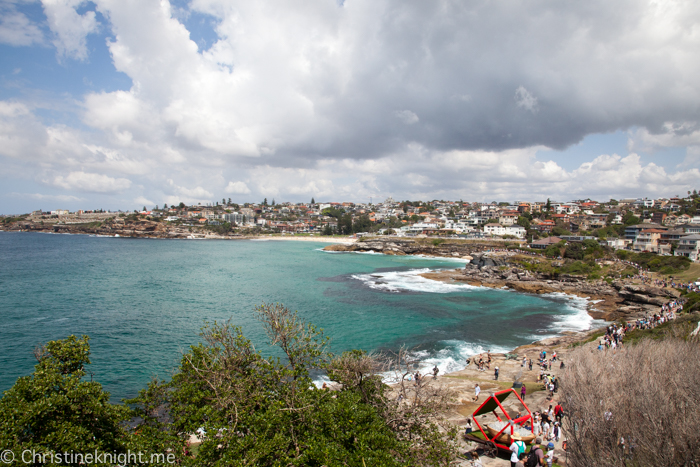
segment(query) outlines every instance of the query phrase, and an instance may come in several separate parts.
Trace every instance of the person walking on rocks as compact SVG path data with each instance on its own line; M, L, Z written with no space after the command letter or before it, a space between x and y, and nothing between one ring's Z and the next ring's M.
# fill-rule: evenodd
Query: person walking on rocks
M475 396L474 400L475 402L478 401L479 396L481 391L479 384L477 383L475 386Z
M526 387L524 383L523 382L520 393L521 395L521 399L523 400L525 399L526 391Z

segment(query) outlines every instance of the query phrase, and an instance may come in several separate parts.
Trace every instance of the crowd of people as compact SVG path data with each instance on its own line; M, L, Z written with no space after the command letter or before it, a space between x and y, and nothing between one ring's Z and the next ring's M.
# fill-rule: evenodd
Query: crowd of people
M471 363L473 362L479 371L484 371L490 369L490 365L492 360L490 350L486 352L486 358L484 358L483 354L480 354L476 357L466 359L466 368L468 369Z

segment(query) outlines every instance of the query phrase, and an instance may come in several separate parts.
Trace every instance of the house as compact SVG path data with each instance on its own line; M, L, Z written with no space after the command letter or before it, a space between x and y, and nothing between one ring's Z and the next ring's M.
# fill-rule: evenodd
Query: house
M652 222L655 223L659 224L663 224L665 219L668 216L664 213L660 212L653 212L651 218Z
M647 223L632 225L626 227L625 232L625 239L631 241L629 242L633 242L636 240L637 236L642 230L647 229L661 229L666 230L666 227L657 224Z
M690 234L696 234L700 233L700 224L696 224L691 223L680 226L679 227L683 229L685 233Z
M629 241L624 239L614 238L616 239L606 239L605 242L608 246L616 250L621 249L626 249L629 244Z
M533 222L531 226L531 228L539 231L548 233L552 231L552 230L555 226L555 222L552 220L545 220L538 223Z
M694 261L700 261L700 234L693 234L682 237L679 241L679 244L675 251L675 256L684 256Z
M638 233L634 242L633 243L633 250L637 251L652 252L659 252L659 241L661 238L661 234L666 231L662 229L643 229Z
M534 241L529 246L534 249L545 249L551 245L556 245L563 240L558 237L553 236L544 238Z
M496 223L489 223L484 226L484 233L488 235L497 236L510 235L514 236L518 238L524 238L526 231L523 227L518 225L506 226Z

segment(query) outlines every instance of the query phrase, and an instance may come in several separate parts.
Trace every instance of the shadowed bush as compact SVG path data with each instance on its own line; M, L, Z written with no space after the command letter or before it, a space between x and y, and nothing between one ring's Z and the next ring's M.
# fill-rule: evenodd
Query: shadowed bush
M582 348L572 353L561 383L561 394L567 416L564 420L563 429L568 442L568 460L570 466L623 466L696 465L700 460L700 349L697 339L686 340L672 337L662 341L644 340L635 345L630 345L614 353Z

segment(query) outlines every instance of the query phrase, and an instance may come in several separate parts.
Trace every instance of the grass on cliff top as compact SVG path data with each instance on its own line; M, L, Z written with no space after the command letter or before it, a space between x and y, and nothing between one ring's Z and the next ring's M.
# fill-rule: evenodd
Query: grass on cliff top
M677 272L674 274L669 274L675 279L679 280L683 282L696 281L700 280L700 263L692 263L687 270L681 272Z
M596 341L601 337L605 335L606 329L602 329L594 332L584 339L573 343L569 344L568 348L571 349L584 345L591 342Z

